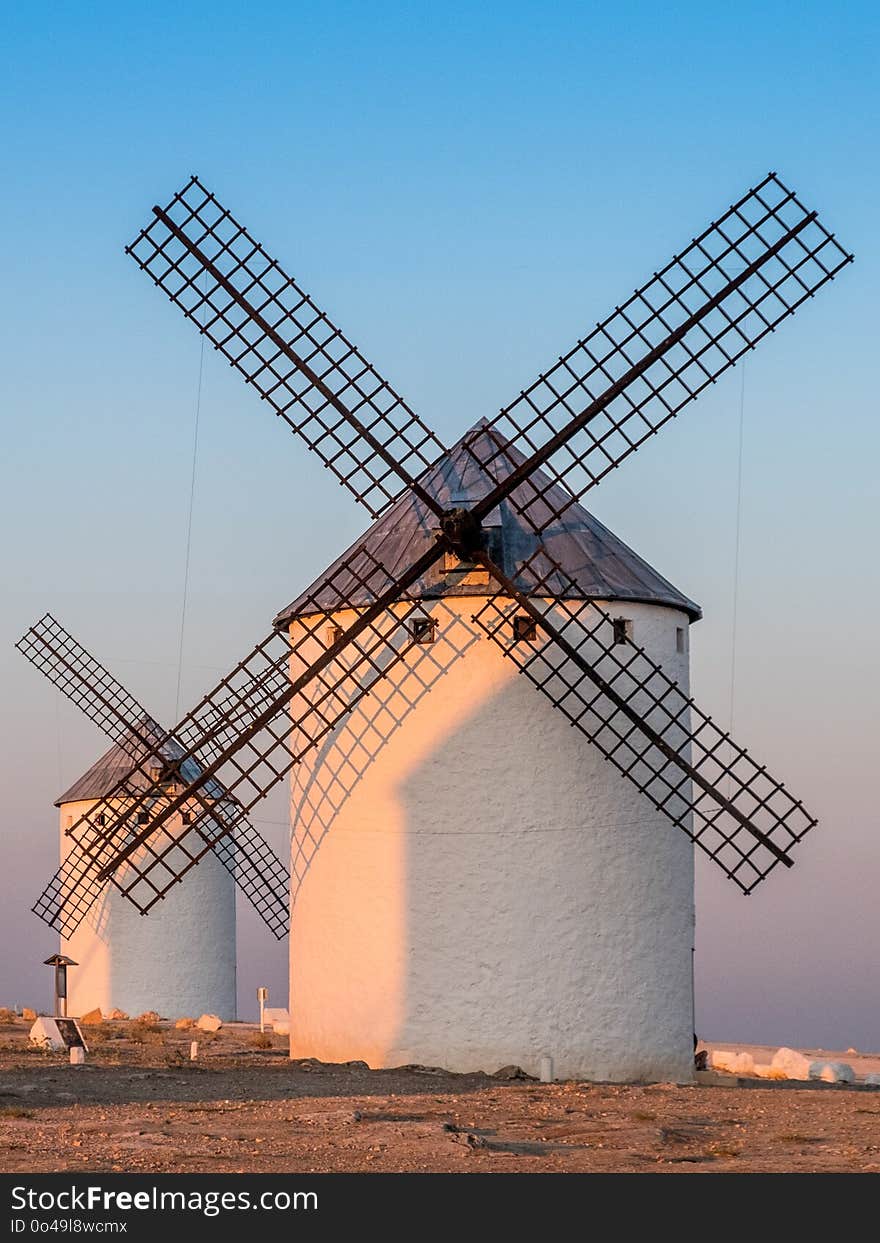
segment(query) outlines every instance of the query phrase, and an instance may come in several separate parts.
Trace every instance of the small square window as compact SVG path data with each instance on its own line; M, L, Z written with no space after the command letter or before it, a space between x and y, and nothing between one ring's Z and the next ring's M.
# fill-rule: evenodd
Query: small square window
M139 812L137 815L137 821L138 825L144 825L149 824L150 818L149 813L145 812Z
M519 642L523 641L528 642L535 641L537 637L537 625L531 616L526 614L515 615L513 622L513 637L515 642Z
M181 818L182 824L187 825L191 824L193 820L193 813L189 811L182 811Z
M415 617L409 621L409 630L412 638L416 643L424 645L430 644L435 641L436 633L436 622L430 618L424 617Z
M676 649L677 653L684 653L686 650L686 630L682 627L676 627Z
M326 629L326 638L327 646L331 647L342 638L343 630L341 626L333 624L329 624Z
M104 827L106 822L105 814L101 813L95 817L94 823L99 827Z
M613 641L614 645L624 644L633 638L633 622L629 619L621 617L617 617L613 619Z

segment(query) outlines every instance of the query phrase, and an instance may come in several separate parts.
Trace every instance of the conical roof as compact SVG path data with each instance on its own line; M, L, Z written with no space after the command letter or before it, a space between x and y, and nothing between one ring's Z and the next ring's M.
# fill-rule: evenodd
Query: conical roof
M180 759L185 753L182 747L172 739L162 741L165 732L149 714L144 714L129 733L125 746L115 743L67 790L55 800L55 806L74 801L98 799L110 794L122 779L130 773L135 762L131 755L139 753L147 754L142 740L146 739L150 745L155 745L157 753L167 762ZM202 769L190 758L182 764L181 773L184 782L193 781ZM204 788L207 797L216 799L224 796L224 791L217 782L209 781ZM137 771L130 776L129 784L146 790L150 784L146 776Z
M581 505L575 503L563 485L553 484L543 472L536 470L529 481L522 484L484 520L483 527L501 529L503 569L527 594L538 595L528 578L517 578L521 564L543 546L577 586L579 598L664 604L687 613L692 620L701 618L701 608L672 585ZM275 624L282 627L294 617L315 611L315 604L331 612L339 603L334 589L315 590L362 544L390 575L403 572L434 541L438 518L409 490L311 586L276 616ZM460 506L468 507L489 493L492 484L465 446L466 440L478 458L492 461L496 477L506 477L525 459L484 421L447 452L419 481L445 509ZM463 581L460 575L447 580L441 560L405 593L406 599L435 598L440 595L486 595L486 587ZM375 599L372 592L358 585L346 596L353 607L363 607ZM528 504L538 526L546 525L539 536L510 501ZM544 496L535 503L535 486Z

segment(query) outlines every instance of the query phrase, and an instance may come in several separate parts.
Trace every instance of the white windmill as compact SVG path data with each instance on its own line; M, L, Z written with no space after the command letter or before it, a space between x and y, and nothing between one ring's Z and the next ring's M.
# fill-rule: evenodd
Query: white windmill
M699 610L579 506L580 498L850 261L850 256L771 173L489 423L478 424L449 452L332 323L194 177L128 248L141 266L378 521L365 536L277 618L274 630L171 732L186 750L145 793L146 758L68 831L75 846L38 907L63 929L83 918L64 894L91 893L111 879L144 912L238 827L251 807L293 768L292 1054L365 1059L375 1066L415 1060L467 1071L514 1061L533 1074L549 1058L557 1076L687 1078L692 1068L693 841L748 894L816 823L805 808L691 701L688 688L687 629ZM183 766L206 746L212 757L190 780ZM169 830L184 807L196 812L186 830ZM151 822L139 827L131 819L148 802ZM211 783L220 780L228 799L211 800ZM123 818L111 810L121 796L130 810Z
M82 1015L99 1008L106 1016L117 1009L132 1015L154 1010L163 1015L196 1015L209 1011L228 1021L236 1016L236 885L251 901L270 930L280 939L287 933L288 871L257 830L245 819L232 836L223 837L189 884L172 890L152 919L146 919L123 895L124 873L95 890L66 890L62 904L83 914L61 939L61 949L79 964L70 977L68 1002L72 1013ZM27 631L16 647L112 740L112 746L58 798L62 868L75 846L69 830L83 815L108 798L117 819L129 805L126 796L113 798L113 791L138 761L149 757L151 774L131 777L143 789L159 779L168 791L176 785L173 775L164 780L168 766L184 756L184 748L164 730L128 690L49 613ZM180 835L196 819L194 812L183 807L170 827L171 836ZM206 790L208 801L233 809L216 780ZM151 812L149 803L132 813L132 826L149 824ZM188 759L182 768L191 778L201 771L198 760ZM107 808L95 812L98 830L109 822Z

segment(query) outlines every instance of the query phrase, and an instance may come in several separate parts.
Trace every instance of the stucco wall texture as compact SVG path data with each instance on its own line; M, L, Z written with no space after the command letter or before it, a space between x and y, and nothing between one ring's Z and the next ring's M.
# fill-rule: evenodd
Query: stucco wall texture
M80 964L68 972L68 1014L81 1015L99 1006L105 1015L117 1007L134 1017L151 1009L168 1018L214 1013L226 1021L236 1018L236 934L234 881L213 854L209 854L145 917L111 885L72 936L61 941L61 951ZM74 823L96 803L88 800L61 804L60 817L62 862L71 846L63 830L69 822Z
M491 1072L511 1062L538 1076L544 1055L552 1058L555 1078L689 1081L693 1074L692 1032L693 848L687 836L656 811L516 669L471 621L478 599L447 599L424 606L439 623L437 643L415 650L349 718L323 748L293 768L292 788L291 1055L334 1061L362 1059L375 1068L412 1063ZM688 683L687 616L665 606L628 603L606 606L634 623L634 637L686 690ZM685 652L676 651L676 629L684 630Z

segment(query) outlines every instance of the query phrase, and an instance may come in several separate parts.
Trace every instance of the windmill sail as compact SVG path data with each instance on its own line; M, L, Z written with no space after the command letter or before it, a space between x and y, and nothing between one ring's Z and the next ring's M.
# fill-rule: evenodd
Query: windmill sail
M507 581L499 587L504 594L488 598L473 619L515 665L656 808L682 830L747 894L781 862L791 865L789 852L817 822L793 796L707 715L647 653L614 627L614 617L594 601L584 600L572 578L544 551L520 567L520 576L532 581L528 597ZM515 628L515 619L524 607L539 622L534 640L524 643ZM536 605L535 593L546 599Z
M682 409L839 272L853 258L773 173L715 222L497 415L490 426L499 433L499 446L493 455L480 454L480 465L497 484L485 501L481 516L541 465L551 484L563 484L576 501L652 437ZM535 486L522 504L527 517L536 525L545 506L545 493ZM527 459L518 475L497 471L509 444Z
M119 749L137 765L153 761L164 767L185 754L178 740L169 736L132 694L49 613L28 630L15 647L112 739ZM287 934L289 871L248 818L240 817L232 834L217 834L226 827L205 816L197 826L207 843L213 842L216 855L272 933L280 939ZM53 925L70 903L76 904L85 893L89 907L104 885L80 887L81 871L90 857L82 842L75 842L44 898L43 913ZM195 754L203 764L212 753L205 747ZM192 775L199 770L197 762L191 769ZM131 768L123 775L131 780ZM214 792L222 800L222 790Z
M194 177L127 249L137 262L371 513L389 518L403 495L417 506L420 531L415 546L388 545L377 558L366 542L337 561L296 607L304 632L293 648L274 630L171 732L182 753L169 760L159 781L144 757L110 796L69 830L77 847L69 873L59 874L34 909L66 931L76 926L108 878L141 910L147 911L208 852L234 836L250 808L369 693L417 641L410 627L416 598L433 578L440 558L481 561L500 588L479 613L484 629L654 805L687 830L743 890L749 893L814 823L798 802L723 733L638 649L624 661L583 583L564 582L551 550L576 502L852 259L773 173L734 205L496 418L467 436L463 445L482 482L479 498L464 503L434 486L442 447L423 422L267 253ZM521 519L512 580L490 559L490 533L481 525L505 506ZM555 639L529 655L510 646L507 596ZM563 631L534 601L552 585L554 598L581 600L577 609L566 605ZM354 617L330 641L321 636L339 609ZM132 828L134 814L148 814L147 826ZM559 670L552 667L561 647L568 660ZM534 578L522 590L519 577L530 569ZM176 826L185 809L192 822Z
M284 634L273 630L172 732L195 739L191 746L168 760L158 781L152 774L150 759L135 766L110 792L67 831L81 849L67 858L35 906L36 913L67 936L80 924L108 879L144 914L226 836L234 834L249 810L287 774L292 764L336 726L405 653L412 639L408 623L416 605L394 608L399 583L376 563L372 573L392 586L384 601L359 617L343 640L329 646L326 638L331 612L316 607L293 648ZM347 566L338 568L337 579L347 590L362 577ZM212 762L195 766L194 756L211 747ZM176 818L183 809L193 816L190 823L180 825ZM138 812L149 815L148 826L137 828ZM340 591L335 608L346 608L347 596ZM305 698L304 691L317 685L321 689Z
M374 518L442 452L443 446L411 408L315 303L195 177L163 208L154 208L154 218L126 251L241 374Z

